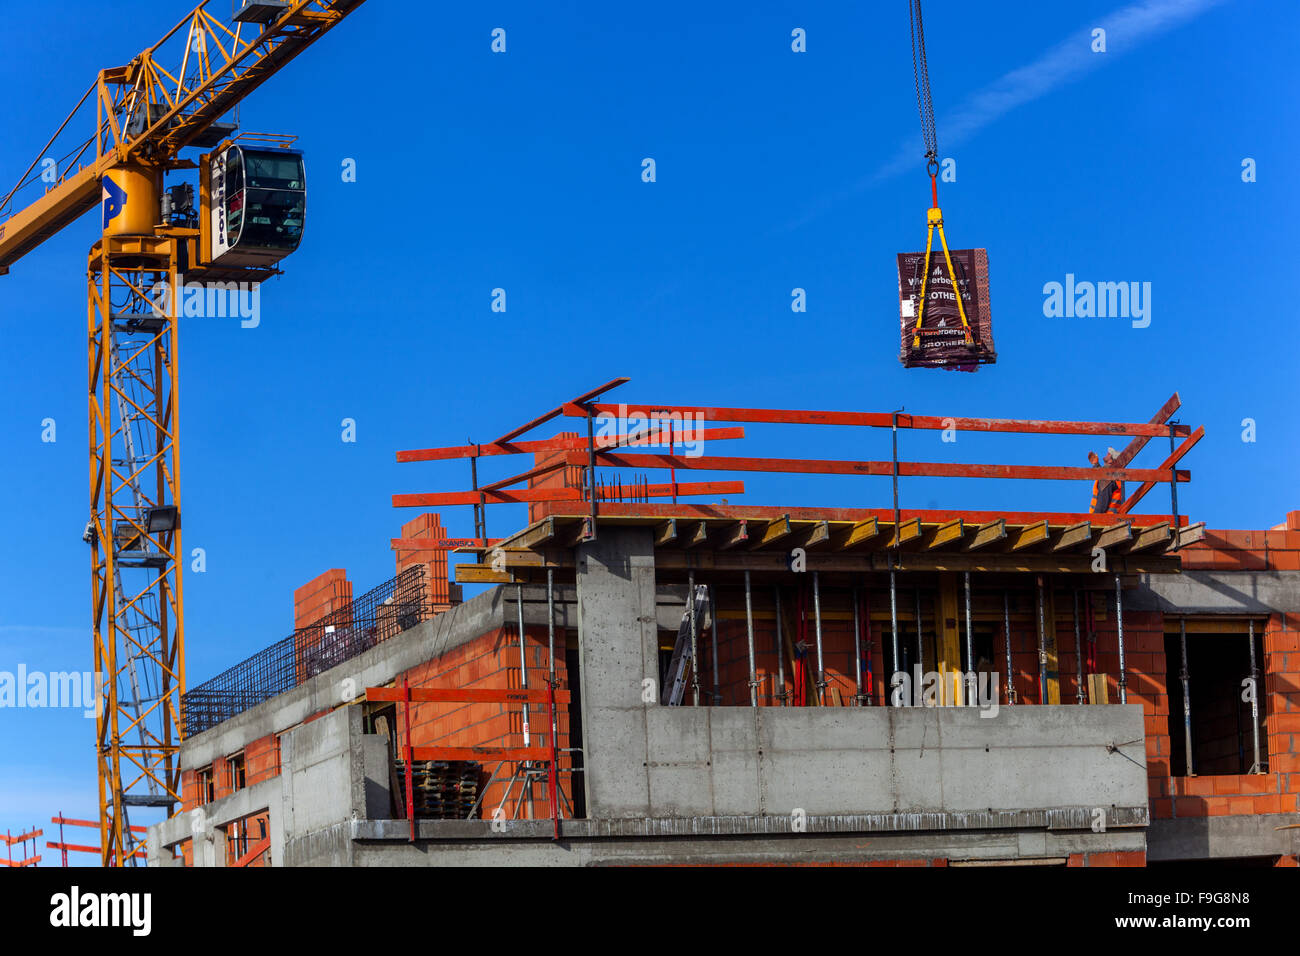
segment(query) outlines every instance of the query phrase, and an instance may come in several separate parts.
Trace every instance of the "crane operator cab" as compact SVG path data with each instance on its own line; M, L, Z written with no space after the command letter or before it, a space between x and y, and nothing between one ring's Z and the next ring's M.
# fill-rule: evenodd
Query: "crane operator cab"
M237 267L270 268L298 248L302 237L305 217L305 168L302 152L278 148L270 149L231 145L211 155L203 167L209 209L203 211L207 236L205 259L213 265Z

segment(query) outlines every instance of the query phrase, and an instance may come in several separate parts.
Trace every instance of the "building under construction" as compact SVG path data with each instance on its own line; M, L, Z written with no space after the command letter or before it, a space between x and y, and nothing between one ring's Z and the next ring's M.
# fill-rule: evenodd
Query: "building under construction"
M399 452L398 461L470 460L468 489L394 496L396 507L473 507L476 536L453 540L431 510L402 526L393 580L356 597L344 571L331 569L296 591L293 634L185 694L180 770L186 811L148 830L151 865L775 864L1128 866L1209 859L1296 866L1300 846L1300 511L1268 530L1213 530L1179 512L1177 487L1191 477L1179 464L1203 433L1173 421L1177 395L1146 423L1056 422L646 405L637 426L611 435L597 428L628 409L599 401L618 379L486 444ZM1129 443L1102 468L900 462L741 458L681 454L683 443L741 439L746 423L873 427L907 429L1095 436ZM1058 480L1063 500L1082 499L1080 481L1122 482L1129 495L1105 513L918 510L904 506L909 477ZM678 481L682 471L877 475L893 486L888 508L687 503L743 493L741 480ZM527 504L527 525L502 538L487 537L489 504ZM504 455L525 455L525 471L480 484L479 467ZM1130 465L1152 438L1171 449L1156 467ZM550 437L520 437L566 416L577 421ZM461 584L490 587L463 601ZM885 481L862 483L880 501Z

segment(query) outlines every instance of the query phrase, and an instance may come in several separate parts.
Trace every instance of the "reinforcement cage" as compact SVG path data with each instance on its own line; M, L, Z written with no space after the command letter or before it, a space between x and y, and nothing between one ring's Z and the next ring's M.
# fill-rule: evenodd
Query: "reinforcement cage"
M432 615L424 566L417 564L309 626L300 629L183 695L182 708L186 737L203 732L346 661L404 631Z

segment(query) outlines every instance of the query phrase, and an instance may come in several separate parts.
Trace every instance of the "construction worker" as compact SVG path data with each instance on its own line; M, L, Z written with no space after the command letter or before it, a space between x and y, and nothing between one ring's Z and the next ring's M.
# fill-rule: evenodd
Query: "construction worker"
M1105 513L1118 514L1123 500L1123 485L1121 481L1093 481L1090 511L1094 514L1101 514ZM1108 447L1104 462L1106 467L1116 467L1118 452L1112 447ZM1088 458L1092 467L1102 467L1102 462L1094 451L1089 451Z

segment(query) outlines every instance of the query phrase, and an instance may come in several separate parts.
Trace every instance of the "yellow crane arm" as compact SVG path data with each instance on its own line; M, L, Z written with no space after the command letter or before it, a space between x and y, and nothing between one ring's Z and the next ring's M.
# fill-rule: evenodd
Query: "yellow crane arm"
M101 179L107 170L132 160L167 168L176 163L181 148L191 145L254 90L361 5L365 0L245 0L241 10L225 22L207 10L214 0L203 0L158 41L125 66L102 71L93 89L98 119L93 137L75 151L74 162L94 147L91 161L60 172L42 196L0 220L0 275L6 274L12 264L94 207L101 198ZM36 183L34 162L23 179L0 202L0 217L6 213L19 189ZM62 133L86 101L85 97L60 128Z
M98 163L81 170L66 179L39 199L0 224L0 275L8 274L8 266L35 248L95 206L100 201L102 172Z

